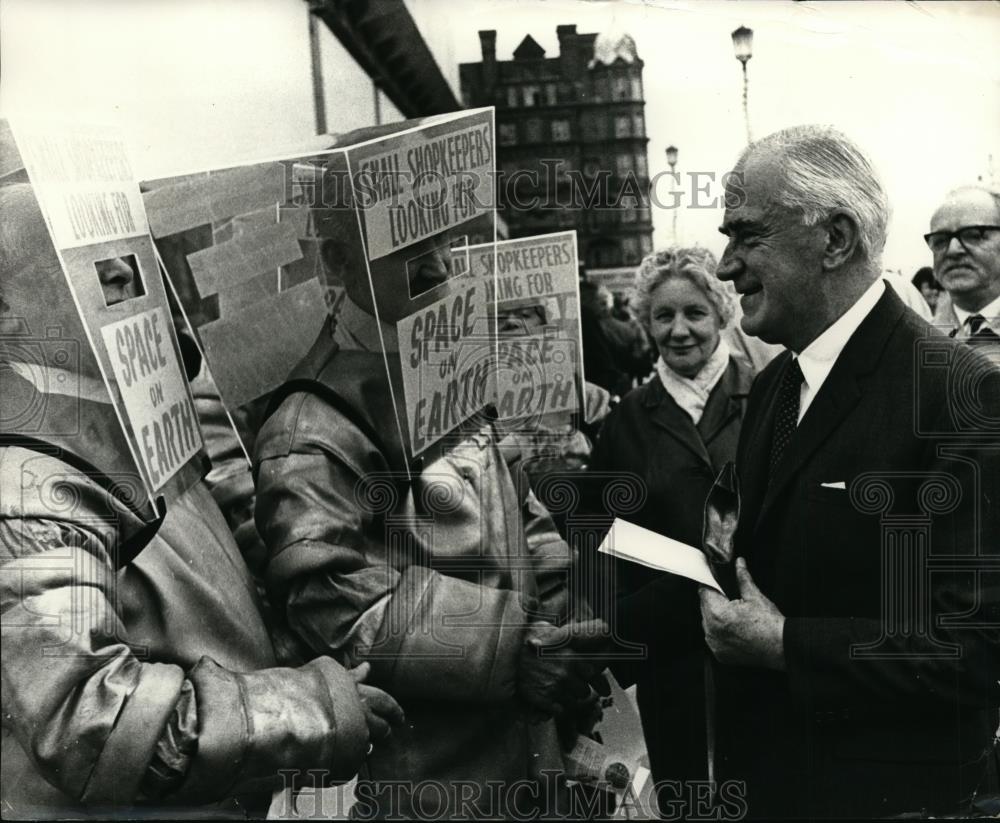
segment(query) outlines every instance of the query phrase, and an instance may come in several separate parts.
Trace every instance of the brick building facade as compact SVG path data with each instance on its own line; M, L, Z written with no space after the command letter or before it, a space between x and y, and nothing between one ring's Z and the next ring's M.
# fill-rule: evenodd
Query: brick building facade
M483 61L459 65L462 94L466 106L496 105L498 168L504 173L500 191L500 207L512 238L575 228L578 233L580 259L589 270L616 270L622 275L652 249L651 213L646 195L649 186L642 75L643 64L630 37L577 33L575 25L558 25L559 56L550 58L529 34L514 51L513 60L496 60L496 31L479 31Z

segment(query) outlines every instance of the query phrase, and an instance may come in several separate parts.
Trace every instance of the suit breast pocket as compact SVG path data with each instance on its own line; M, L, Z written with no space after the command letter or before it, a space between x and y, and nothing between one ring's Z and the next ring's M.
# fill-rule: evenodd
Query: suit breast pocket
M807 499L812 503L816 503L848 509L855 509L845 482L845 487L818 484L814 483L809 489L807 493Z

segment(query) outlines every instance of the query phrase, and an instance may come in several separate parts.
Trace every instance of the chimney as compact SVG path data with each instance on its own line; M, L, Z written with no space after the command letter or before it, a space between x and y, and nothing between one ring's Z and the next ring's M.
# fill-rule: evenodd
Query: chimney
M580 71L578 67L579 57L578 57L576 24L571 24L557 26L557 35L559 44L560 60L563 76L567 79L572 80L576 78Z
M496 42L496 30L479 30L479 35L481 46L484 88L491 97L497 83Z

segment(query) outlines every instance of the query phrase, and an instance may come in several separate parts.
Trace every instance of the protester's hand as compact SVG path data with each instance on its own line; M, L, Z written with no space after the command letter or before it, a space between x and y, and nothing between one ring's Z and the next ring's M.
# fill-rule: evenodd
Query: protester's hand
M365 683L371 667L370 663L365 662L348 671L355 682L361 702L364 707L370 740L375 743L390 736L392 726L402 724L405 720L403 710L392 696L383 690Z
M566 708L589 698L593 689L591 683L605 666L604 656L611 642L609 629L602 620L589 620L569 623L561 628L545 622L533 623L528 630L519 657L517 692L529 708L546 717L563 714Z
M773 603L757 587L750 575L743 557L736 560L736 574L740 589L740 599L731 601L717 591L703 586L700 590L702 620L707 645L719 662L729 664L755 666L784 670L783 630L785 618Z

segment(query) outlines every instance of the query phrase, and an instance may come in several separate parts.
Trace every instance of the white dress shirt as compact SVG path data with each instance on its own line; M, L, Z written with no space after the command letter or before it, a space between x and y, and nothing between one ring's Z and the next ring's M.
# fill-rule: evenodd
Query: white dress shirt
M803 375L803 383L800 390L800 398L798 422L800 422L823 384L848 341L879 300L887 286L881 278L874 282L849 309L799 354L797 359Z

